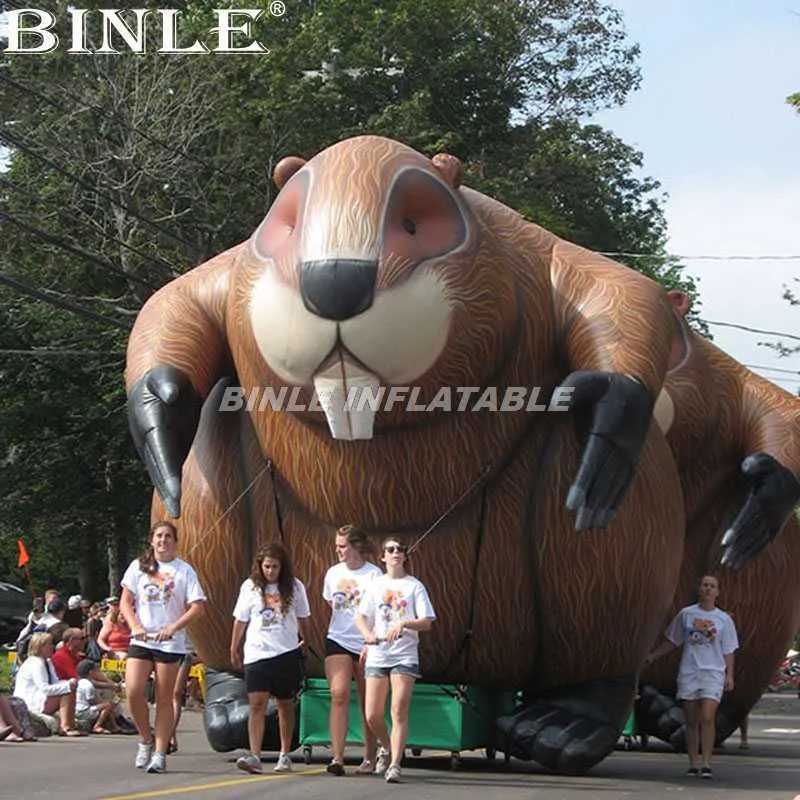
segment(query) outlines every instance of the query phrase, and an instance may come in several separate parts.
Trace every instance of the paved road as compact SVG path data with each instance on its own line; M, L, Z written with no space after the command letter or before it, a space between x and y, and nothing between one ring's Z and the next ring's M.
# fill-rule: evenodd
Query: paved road
M271 764L265 764L265 776L246 776L232 764L236 755L211 752L205 740L200 713L187 711L181 724L180 751L168 760L169 773L150 776L132 768L136 737L96 736L80 739L51 738L28 744L0 744L0 798L30 800L57 796L60 800L144 800L148 798L180 798L192 800L262 800L267 791L271 800L369 800L388 791L403 797L430 800L482 800L487 794L498 794L505 800L585 800L639 797L657 800L724 798L728 800L792 800L800 791L800 701L794 696L767 696L763 699L750 719L750 751L740 752L736 736L715 757L715 781L684 777L686 759L657 742L645 751L617 751L585 777L567 778L545 774L537 765L513 761L506 769L501 758L490 764L481 753L464 753L460 770L451 770L449 754L423 753L422 758L408 758L402 785L388 786L376 777L330 777L323 769L329 755L324 748L315 748L312 764L306 765L299 754L291 775L270 775Z

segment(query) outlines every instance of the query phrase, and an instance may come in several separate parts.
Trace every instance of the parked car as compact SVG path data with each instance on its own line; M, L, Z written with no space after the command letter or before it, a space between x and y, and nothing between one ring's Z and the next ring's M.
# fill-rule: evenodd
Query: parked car
M27 617L31 609L31 598L25 590L10 583L0 582L0 643L13 643L19 633L26 624Z

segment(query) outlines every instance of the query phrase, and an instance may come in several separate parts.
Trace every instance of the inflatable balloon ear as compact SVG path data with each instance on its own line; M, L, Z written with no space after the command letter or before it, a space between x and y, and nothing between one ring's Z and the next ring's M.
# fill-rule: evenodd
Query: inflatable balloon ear
M688 314L691 306L691 301L688 295L682 291L673 290L667 293L672 304L674 310L679 316L684 317Z
M432 164L448 184L457 190L461 184L463 176L463 170L461 162L457 157L443 153L435 155L432 159Z
M300 157L294 156L290 156L282 159L276 166L273 172L273 180L280 190L281 190L291 177L305 165L306 161Z

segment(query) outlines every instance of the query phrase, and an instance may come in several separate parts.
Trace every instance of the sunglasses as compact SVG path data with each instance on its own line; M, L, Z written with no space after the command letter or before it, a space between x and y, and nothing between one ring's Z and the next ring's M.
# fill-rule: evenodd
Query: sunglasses
M407 553L407 547L399 545L389 545L384 548L385 552L392 554L396 553L405 554Z

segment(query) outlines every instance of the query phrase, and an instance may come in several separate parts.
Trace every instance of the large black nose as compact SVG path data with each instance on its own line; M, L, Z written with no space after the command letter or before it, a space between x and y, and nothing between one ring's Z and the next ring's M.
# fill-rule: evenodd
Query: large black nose
M326 259L301 262L299 283L301 296L307 309L320 317L338 321L346 320L365 311L372 305L378 266L377 261L346 259Z

